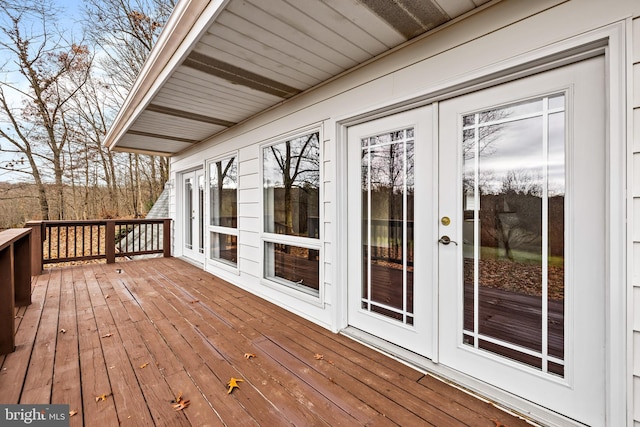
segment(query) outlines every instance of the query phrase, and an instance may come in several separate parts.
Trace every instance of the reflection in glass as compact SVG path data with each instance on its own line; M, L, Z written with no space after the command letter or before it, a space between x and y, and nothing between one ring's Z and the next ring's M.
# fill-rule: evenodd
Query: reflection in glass
M362 231L363 256L362 308L409 324L413 324L413 248L414 154L413 129L404 129L362 139Z
M193 220L192 216L193 212L193 187L192 178L186 178L184 181L184 197L185 237L185 247L188 249L192 249L193 245Z
M278 282L287 286L302 290L313 295L317 296L319 292L319 250L284 244L267 242L265 245L265 277Z
M565 131L564 94L559 94L463 116L463 184L464 330L462 339L465 344L501 355L560 376L564 376L564 249Z
M220 261L233 267L237 267L237 236L228 234L212 232L210 234L210 258Z
M232 228L237 228L237 196L238 176L236 157L222 160L209 164L210 225Z
M319 132L306 135L263 148L264 219L265 232L305 237L319 238L319 182L320 178L319 159Z

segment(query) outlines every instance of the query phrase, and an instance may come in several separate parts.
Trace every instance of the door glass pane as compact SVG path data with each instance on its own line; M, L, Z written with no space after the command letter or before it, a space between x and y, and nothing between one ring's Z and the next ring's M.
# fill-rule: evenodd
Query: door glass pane
M192 249L193 245L193 187L192 178L184 178L184 212L185 222L184 220L185 228L185 247L188 249Z
M413 324L413 240L414 158L413 129L405 129L361 139L362 149L362 244L363 274L361 307L365 310L377 313L400 321L407 324Z
M564 94L519 103L463 116L463 251L464 321L463 342L476 348L490 351L557 375L564 375L564 216L565 168L564 139L565 131Z
M205 193L204 176L201 172L198 176L198 219L197 217L198 225L198 235L199 237L198 244L199 242L198 249L200 253L204 253L204 238L205 234L204 225L204 209L205 205L204 196Z

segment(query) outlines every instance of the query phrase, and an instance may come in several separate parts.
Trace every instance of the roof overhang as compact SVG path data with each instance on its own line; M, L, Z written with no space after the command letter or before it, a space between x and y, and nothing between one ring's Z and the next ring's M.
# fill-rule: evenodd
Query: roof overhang
M194 0L182 0L177 5L105 138L105 145L110 149L168 156L182 151L272 107L398 47L454 19L467 14L490 0Z

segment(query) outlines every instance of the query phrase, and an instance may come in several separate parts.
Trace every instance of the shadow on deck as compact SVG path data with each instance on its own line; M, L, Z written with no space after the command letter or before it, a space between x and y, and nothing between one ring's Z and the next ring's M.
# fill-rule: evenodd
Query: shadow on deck
M33 279L32 305L17 310L16 352L0 357L0 403L67 403L77 414L70 418L71 425L130 426L166 425L297 426L325 425L480 426L524 426L529 424L459 390L347 338L324 329L225 282L175 257L107 264L95 264L52 269ZM175 412L172 402L178 394L191 403L185 410ZM232 377L243 380L231 394L227 394L227 384ZM95 399L105 394L106 400Z

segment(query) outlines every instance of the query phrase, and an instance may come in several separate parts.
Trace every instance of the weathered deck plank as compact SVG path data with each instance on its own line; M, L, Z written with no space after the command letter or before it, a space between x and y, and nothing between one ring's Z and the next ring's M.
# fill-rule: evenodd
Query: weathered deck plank
M495 426L497 422L510 427L526 426L527 423L465 393L341 335L337 335L243 291L181 260L168 258L56 269L34 280L33 304L23 312L16 336L17 351L0 360L0 403L67 403L80 413L72 418L72 425L195 425L200 426L239 425L372 425ZM180 393L192 403L183 411L175 412L170 402ZM227 394L227 383L232 376L244 380L232 394ZM107 400L96 402L95 397L107 393ZM256 356L245 358L245 352Z
M29 403L50 402L53 379L54 358L58 332L58 320L60 309L60 293L62 277L61 270L51 272L46 294L44 298L44 304L27 373L19 403Z

